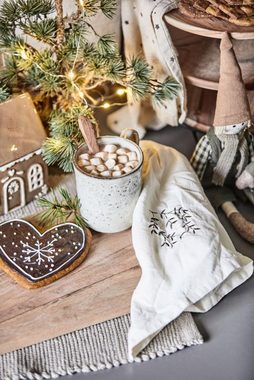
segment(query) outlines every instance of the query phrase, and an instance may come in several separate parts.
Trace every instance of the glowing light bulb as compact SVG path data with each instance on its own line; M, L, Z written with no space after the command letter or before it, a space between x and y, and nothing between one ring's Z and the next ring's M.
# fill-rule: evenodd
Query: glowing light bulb
M67 75L70 80L73 80L75 78L75 74L72 70L70 71L69 71Z
M83 0L79 0L80 5L83 6L84 6L84 1Z
M120 88L118 90L117 88L116 94L120 96L124 95L126 91L124 90L126 89Z
M26 60L27 58L28 60L28 56L25 50L23 50L25 49L21 50L20 54L22 59Z
M79 91L78 94L82 99L84 97L84 93L81 91Z
M107 102L106 102L101 106L105 109L106 109L110 108L110 104Z

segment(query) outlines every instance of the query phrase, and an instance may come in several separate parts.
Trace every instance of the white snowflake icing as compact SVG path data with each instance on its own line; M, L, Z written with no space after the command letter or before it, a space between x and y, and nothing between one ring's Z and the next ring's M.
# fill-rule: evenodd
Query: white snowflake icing
M75 258L80 252L85 242L85 236L83 231L79 227L71 225L63 224L49 230L45 233L50 233L47 240L41 241L41 238L45 235L39 233L34 227L27 222L19 219L15 219L10 222L5 222L1 224L0 228L0 257L3 256L24 274L31 279L37 281L48 276L49 272L51 274L57 271L67 264L71 260ZM31 231L26 231L17 239L17 235L19 235L19 231L12 231L14 240L7 243L13 249L12 252L7 252L6 249L7 245L2 243L7 241L7 236L1 229L6 223L18 230L24 224L31 226ZM75 243L71 238L62 244L64 245L60 248L58 242L65 238L61 236L62 232L65 235L71 232L76 227L82 236L78 237L81 241ZM67 255L68 259L60 260L59 262L59 256L62 257L62 254ZM46 273L44 273L43 268L47 268Z
M36 240L34 248L27 243L22 242L24 241L19 242L21 243L23 247L22 252L26 254L23 261L25 263L41 265L41 263L45 262L54 262L54 258L55 250L53 243L57 240L55 239L52 240L47 242L46 246L38 240Z

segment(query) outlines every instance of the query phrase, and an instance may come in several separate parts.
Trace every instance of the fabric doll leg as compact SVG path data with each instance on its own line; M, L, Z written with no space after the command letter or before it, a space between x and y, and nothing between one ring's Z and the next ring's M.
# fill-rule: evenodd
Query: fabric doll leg
M244 216L240 214L235 205L237 199L232 189L225 187L227 186L222 187L213 186L206 189L205 190L207 196L215 209L218 210L221 206L221 208L235 229L241 237L251 243L254 243L254 224L248 221ZM249 191L248 195L245 190L244 192L248 198L254 205L254 192Z
M229 201L227 201L221 205L221 207L227 217L237 232L238 232L241 237L251 243L254 243L254 223L249 222L243 215L241 215L235 206L233 202ZM250 196L252 196L252 203L254 200L254 193L250 191Z
M253 244L254 244L254 223L252 223L247 220L237 211L232 213L231 213L228 218L235 229L240 235L244 239Z

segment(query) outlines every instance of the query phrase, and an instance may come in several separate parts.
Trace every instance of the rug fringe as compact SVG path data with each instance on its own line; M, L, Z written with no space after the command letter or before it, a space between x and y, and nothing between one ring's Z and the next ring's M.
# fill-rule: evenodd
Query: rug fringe
M90 366L85 365L81 367L75 366L74 368L68 367L64 370L59 368L57 371L37 373L33 373L29 371L25 374L16 374L11 377L6 377L2 380L34 380L55 379L61 376L73 375L79 373L85 373L94 372L106 369L110 369L114 367L118 367L122 365L135 362L135 363L139 363L148 361L154 359L158 357L168 356L178 351L190 346L203 344L203 339L200 335L200 337L187 342L183 344L156 352L150 352L147 354L142 354L138 357L133 360L125 359L113 360L112 362L98 363L97 365L93 364L89 365Z

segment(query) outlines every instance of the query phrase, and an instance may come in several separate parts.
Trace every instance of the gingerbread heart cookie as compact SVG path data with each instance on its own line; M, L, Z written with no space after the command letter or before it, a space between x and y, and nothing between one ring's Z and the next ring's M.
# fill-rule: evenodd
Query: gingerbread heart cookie
M20 284L27 288L36 288L52 282L66 274L78 266L84 259L88 251L91 241L91 235L90 231L86 230L86 234L80 227L72 223L66 223L58 225L48 230L42 234L30 223L26 221L17 219L5 222L0 225L0 267Z

